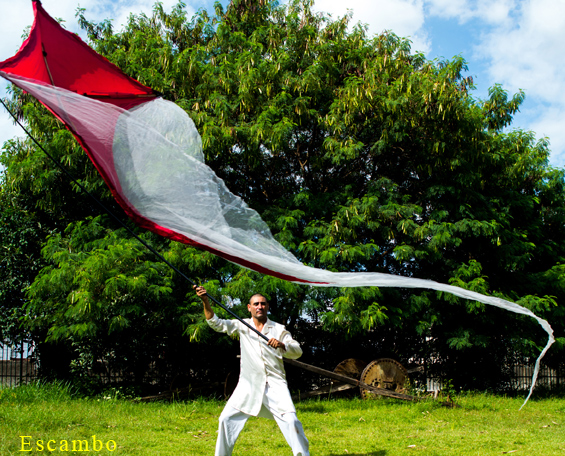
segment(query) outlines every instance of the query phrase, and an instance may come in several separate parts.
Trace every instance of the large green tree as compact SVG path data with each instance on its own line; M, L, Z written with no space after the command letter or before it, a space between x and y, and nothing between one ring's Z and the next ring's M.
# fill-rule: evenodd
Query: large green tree
M362 26L350 27L348 16L336 20L311 11L311 1L294 1L284 6L264 0L233 0L225 10L217 3L213 16L204 10L189 19L181 2L168 14L156 3L152 16L132 15L123 31L115 32L109 20L98 24L87 21L84 9L77 15L94 48L129 74L185 109L201 133L207 164L268 223L277 239L307 265L338 271L374 271L435 280L518 302L551 322L561 338L565 291L565 212L564 171L548 166L549 144L528 132L508 129L524 98L522 91L510 98L501 86L494 86L487 101L472 98L473 83L462 58L434 62L411 52L409 41L388 32L371 38ZM168 348L155 342L154 335L178 333L198 341L209 334L189 287L104 217L35 148L26 143L10 143L4 150L3 204L10 204L13 224L25 213L43 228L34 245L43 247L42 259L31 248L34 264L47 263L46 269L9 272L32 282L26 297L27 325L53 339L88 345L94 357L120 356L120 340L128 337L141 347ZM260 291L269 297L273 315L307 340L317 364L333 363L341 351L334 341L350 337L370 359L386 353L404 360L413 356L431 356L442 365L444 375L463 385L483 386L484 375L477 375L476 364L500 366L512 352L536 357L546 337L534 321L444 294L420 290L365 288L335 290L308 288L250 272L192 249L147 234L142 235L179 268L202 281L239 312L251 292ZM45 110L17 90L10 101L40 141L94 193L117 211L99 176L69 135ZM563 339L551 350L558 359Z

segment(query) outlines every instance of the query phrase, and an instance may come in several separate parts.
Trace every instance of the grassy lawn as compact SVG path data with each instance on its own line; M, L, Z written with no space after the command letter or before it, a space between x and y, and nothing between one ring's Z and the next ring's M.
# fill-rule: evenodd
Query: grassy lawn
M532 400L519 412L523 400L483 394L468 394L456 397L457 408L446 408L433 401L414 403L383 399L370 401L356 399L316 400L297 403L297 411L305 429L313 456L386 456L409 455L444 456L451 455L493 455L510 454L534 456L565 455L565 398ZM137 403L125 400L73 398L64 387L31 385L13 389L0 389L0 455L51 454L158 455L213 455L218 417L224 405L223 401L205 400L170 403ZM270 420L251 418L242 433L234 451L234 456L284 456L291 454L275 423ZM78 440L86 440L80 449Z

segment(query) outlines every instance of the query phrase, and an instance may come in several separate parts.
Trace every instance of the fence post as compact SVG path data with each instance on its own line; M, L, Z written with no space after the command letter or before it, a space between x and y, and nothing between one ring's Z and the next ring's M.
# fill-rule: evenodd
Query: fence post
M20 346L20 374L19 385L22 385L23 383L23 361L24 351L23 353L24 348L24 344L23 339Z

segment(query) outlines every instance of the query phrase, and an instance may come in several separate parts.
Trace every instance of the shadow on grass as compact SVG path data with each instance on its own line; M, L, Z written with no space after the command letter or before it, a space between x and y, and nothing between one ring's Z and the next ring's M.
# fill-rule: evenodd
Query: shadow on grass
M307 412L320 413L324 413L327 411L327 407L324 405L320 403L305 403L301 404L301 411Z
M373 452L365 453L357 453L353 454L349 453L333 453L328 456L386 456L388 451L384 450L378 450Z

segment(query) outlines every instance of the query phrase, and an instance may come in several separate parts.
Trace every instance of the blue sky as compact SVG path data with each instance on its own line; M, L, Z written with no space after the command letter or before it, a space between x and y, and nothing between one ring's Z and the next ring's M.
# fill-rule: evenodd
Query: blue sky
M353 13L352 23L362 22L367 24L372 35L389 29L401 36L411 37L414 50L422 51L429 59L448 58L461 54L465 59L476 86L474 98L485 99L488 95L488 88L499 82L511 95L521 88L526 92L526 100L513 122L513 127L534 131L537 138L549 137L551 151L550 164L556 167L565 167L565 65L562 60L565 50L565 0L347 0L318 0L313 8L330 14L335 18L347 13L348 7ZM150 14L154 0L42 0L43 7L53 16L63 18L68 29L79 32L75 17L76 7L86 8L86 16L91 20L113 19L116 28L120 28L130 13L138 14L142 12ZM25 26L30 25L33 19L31 1L13 0L0 0L1 22L0 60L4 60L15 53L22 41L21 36ZM24 134L10 121L9 114L0 111L0 144L6 140ZM201 8L212 9L213 1L185 0L189 14ZM162 0L165 9L169 11L177 0ZM5 84L0 83L0 94L4 94Z

